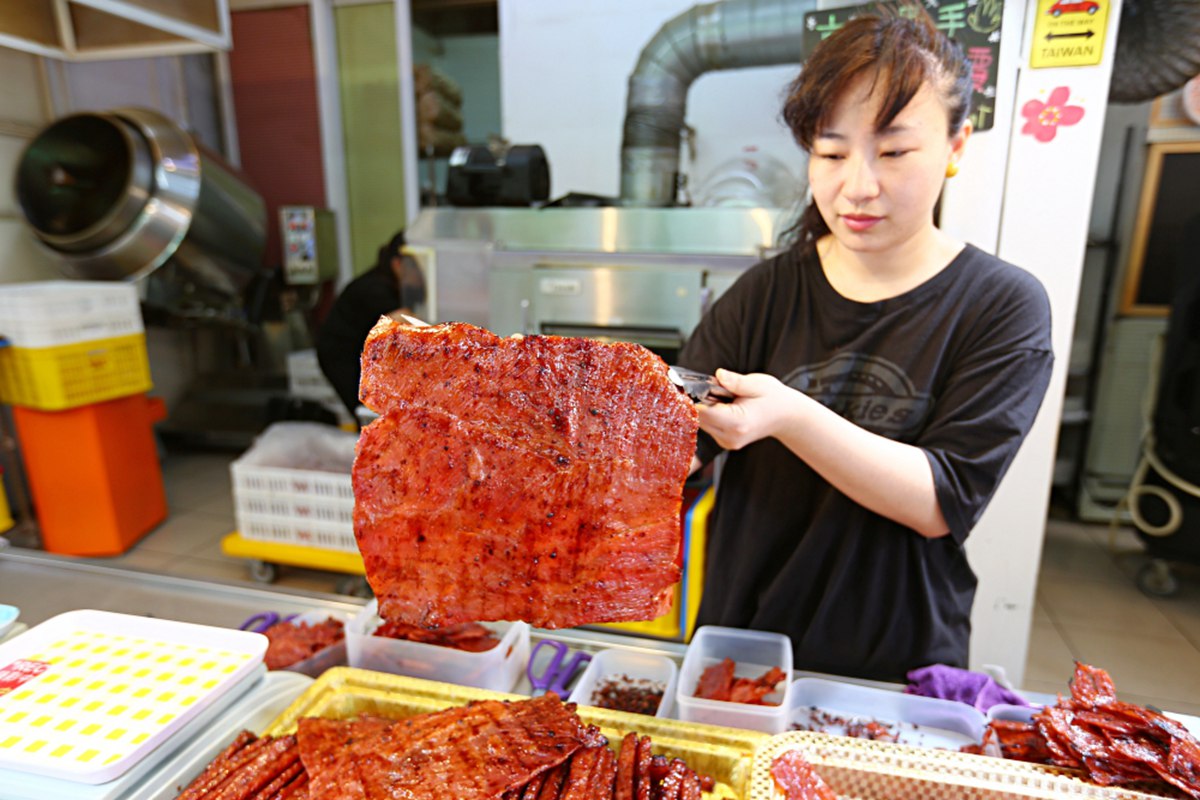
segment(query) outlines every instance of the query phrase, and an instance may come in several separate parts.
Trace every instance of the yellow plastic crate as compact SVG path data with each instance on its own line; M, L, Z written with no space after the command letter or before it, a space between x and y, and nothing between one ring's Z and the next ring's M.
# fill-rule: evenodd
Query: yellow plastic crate
M675 586L672 607L666 614L653 620L645 621L602 623L601 626L635 634L689 642L695 629L695 622L702 593L704 576L704 559L707 531L707 520L715 500L715 488L710 485L695 501L687 513L685 525L685 556L683 580Z
M58 411L148 391L152 387L144 333L128 335L41 348L0 347L0 402L47 411Z

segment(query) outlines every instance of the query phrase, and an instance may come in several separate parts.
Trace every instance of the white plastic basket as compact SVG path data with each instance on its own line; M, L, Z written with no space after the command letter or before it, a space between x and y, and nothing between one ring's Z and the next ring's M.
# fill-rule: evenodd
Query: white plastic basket
M0 285L0 334L16 347L29 348L51 347L143 333L144 329L136 288L133 284L114 282L46 281Z
M336 415L340 424L352 424L353 420L335 390L325 377L320 368L316 352L312 349L291 352L287 359L287 367L289 392L292 396L321 403Z
M299 545L339 551L358 552L353 530L353 493L350 473L357 435L319 424L288 422L274 424L256 440L254 446L231 465L236 518L239 532L246 539Z

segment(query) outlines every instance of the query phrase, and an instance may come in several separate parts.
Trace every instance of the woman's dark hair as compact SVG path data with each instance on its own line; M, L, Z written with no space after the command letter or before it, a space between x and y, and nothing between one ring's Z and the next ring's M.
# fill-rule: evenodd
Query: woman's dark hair
M919 3L906 3L897 9L885 8L878 13L856 17L819 44L806 61L800 74L789 87L781 115L800 147L810 154L814 140L825 125L842 95L862 74L872 77L872 90L883 94L876 129L884 130L909 103L927 80L935 90L949 113L948 137L960 131L969 113L972 88L970 65L959 46L941 33ZM808 250L830 229L813 201L789 232L797 245Z
M406 245L405 232L402 230L396 233L387 244L380 247L377 256L377 267L387 273L391 273L391 260L395 257L400 257L402 248Z

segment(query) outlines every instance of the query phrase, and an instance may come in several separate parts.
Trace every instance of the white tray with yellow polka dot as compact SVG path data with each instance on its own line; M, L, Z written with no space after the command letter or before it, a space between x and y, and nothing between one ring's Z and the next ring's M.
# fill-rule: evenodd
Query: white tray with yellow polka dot
M259 673L268 640L260 634L100 611L85 610L62 613L0 646L0 767L87 784L110 782L142 761L171 736L217 704L224 705L237 694L234 689Z

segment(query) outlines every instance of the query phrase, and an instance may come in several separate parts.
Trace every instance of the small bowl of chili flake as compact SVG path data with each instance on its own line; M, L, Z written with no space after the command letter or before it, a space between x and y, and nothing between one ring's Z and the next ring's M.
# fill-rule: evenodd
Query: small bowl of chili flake
M595 654L569 697L569 702L606 709L663 717L669 716L673 703L678 671L676 664L668 657L608 648Z

